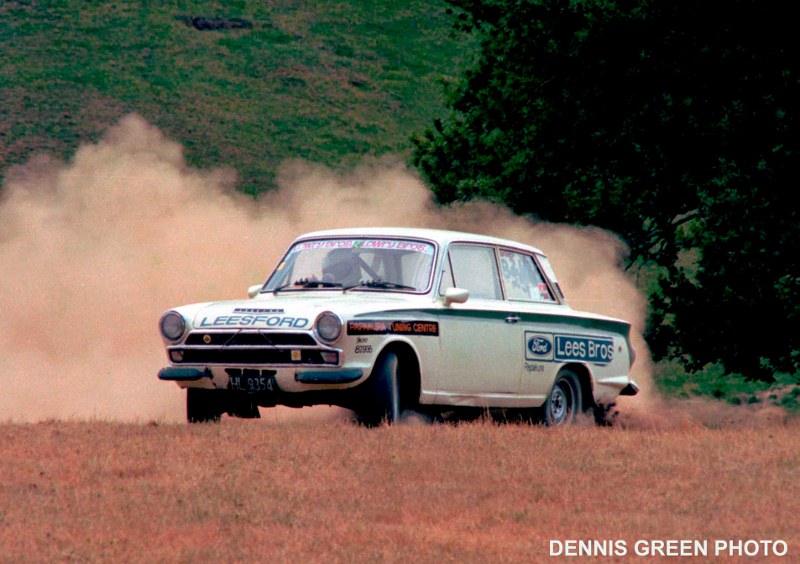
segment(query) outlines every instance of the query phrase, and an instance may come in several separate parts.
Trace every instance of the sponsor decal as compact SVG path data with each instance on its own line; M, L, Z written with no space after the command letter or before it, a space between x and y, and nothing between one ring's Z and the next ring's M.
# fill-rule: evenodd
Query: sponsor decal
M264 327L298 329L304 328L309 325L309 319L305 318L274 315L260 315L228 315L218 316L214 318L204 317L197 327L216 327L223 326L252 327Z
M601 365L608 364L613 360L614 350L613 338L592 337L577 335L556 335L555 337L555 356L556 360L579 360Z
M284 313L284 309L279 308L275 309L255 308L236 308L232 311L235 313L241 313L264 314L271 314Z
M614 351L614 343L612 338L572 334L558 334L531 332L525 331L525 361L577 361L586 362L598 365L604 365L613 361Z
M525 362L525 368L528 373L544 373L544 365L542 364Z
M322 249L338 249L342 248L347 249L355 248L360 249L383 249L409 251L427 254L433 254L434 249L433 245L417 241L392 240L388 239L383 240L379 239L337 239L335 240L313 241L302 242L296 245L291 249L290 253L295 253L300 251Z
M424 321L394 321L372 320L362 320L358 321L349 321L347 325L347 335L393 334L439 336L439 326L438 322Z
M354 354L371 354L373 351L373 346L369 342L369 337L357 337L356 343L354 350Z
M526 359L552 359L553 344L552 343L552 334L539 334L528 332L526 332Z

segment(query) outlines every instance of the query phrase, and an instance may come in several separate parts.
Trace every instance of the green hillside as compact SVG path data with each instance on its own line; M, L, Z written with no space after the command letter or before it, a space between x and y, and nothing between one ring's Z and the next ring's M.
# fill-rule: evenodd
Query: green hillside
M442 82L452 80L474 53L476 44L454 35L444 1L414 0L379 2L352 0L341 2L275 0L216 2L170 0L161 2L72 2L68 0L3 0L0 11L0 173L43 150L65 158L83 141L93 140L121 116L134 110L185 146L190 163L198 167L233 166L241 176L240 188L252 194L271 188L277 165L288 158L302 158L335 166L350 165L363 155L406 152L410 147L409 136L431 122L444 108Z

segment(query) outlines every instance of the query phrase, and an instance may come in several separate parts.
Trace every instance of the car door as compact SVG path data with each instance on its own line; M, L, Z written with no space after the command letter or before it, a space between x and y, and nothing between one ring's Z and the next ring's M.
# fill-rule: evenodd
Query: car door
M517 327L519 319L504 300L497 263L495 247L488 245L458 243L450 245L444 261L443 276L439 291L443 295L448 286L470 290L469 300L462 304L455 303L440 312L440 335L441 353L437 400L456 403L460 397L499 394L513 394L518 391L520 378L519 359L521 336Z
M557 366L553 362L554 333L560 325L561 317L555 314L555 310L559 305L553 294L558 289L549 285L532 254L512 249L500 248L498 253L503 284L507 300L520 311L521 322L516 325L518 333L516 342L518 346L516 356L521 377L519 390L521 395L542 397L548 393L554 377Z

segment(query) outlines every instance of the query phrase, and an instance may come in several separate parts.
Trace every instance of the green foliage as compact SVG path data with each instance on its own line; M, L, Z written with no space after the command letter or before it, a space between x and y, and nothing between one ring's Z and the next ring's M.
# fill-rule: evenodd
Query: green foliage
M767 382L750 379L739 373L727 373L724 366L720 364L709 364L696 371L689 372L681 364L674 361L664 361L657 365L655 371L655 385L664 396L685 399L695 397L713 398L736 405L760 403L764 404L781 406L794 413L800 413L800 385L797 384L799 376L785 373L777 373L773 382Z
M661 278L653 297L653 323L648 338L658 358L679 358L693 369L717 361L752 378L770 379L777 370L795 372L800 366L797 324L800 283L797 207L790 201L796 181L794 167L800 154L800 44L793 40L793 20L785 4L747 0L715 2L633 0L615 3L598 0L453 0L459 29L481 33L481 56L450 93L451 113L415 138L412 159L431 184L440 202L488 198L544 220L597 225L617 232L630 244L630 264L658 265Z
M661 280L662 290L654 304L659 318L664 319L669 311L671 322L652 327L651 343L662 356L678 354L690 343L686 365L697 369L704 363L718 360L750 376L769 379L775 371L793 372L798 369L800 308L800 255L794 246L800 237L797 208L789 188L791 173L788 169L782 173L734 170L725 181L725 188L699 189L700 205L698 217L689 227L684 244L699 249L701 253L696 272L690 273L680 267L672 270Z
M0 10L0 173L43 150L66 158L81 142L94 140L124 114L134 110L184 145L190 164L203 167L233 167L240 175L240 188L252 194L271 188L280 162L300 157L330 165L350 165L363 156L410 152L409 135L445 109L439 81L460 70L460 61L470 53L471 41L454 38L444 0L303 2L241 0L233 2L178 0L158 2L72 2L68 0L2 0ZM223 21L245 19L250 26L200 30L189 24L194 15Z

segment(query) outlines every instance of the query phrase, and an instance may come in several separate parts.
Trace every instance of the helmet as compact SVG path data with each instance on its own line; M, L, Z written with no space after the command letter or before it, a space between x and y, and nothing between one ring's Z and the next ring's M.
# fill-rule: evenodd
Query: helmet
M324 258L322 268L323 280L340 284L343 286L357 285L360 281L360 260L357 254L349 249L334 249L327 254Z

